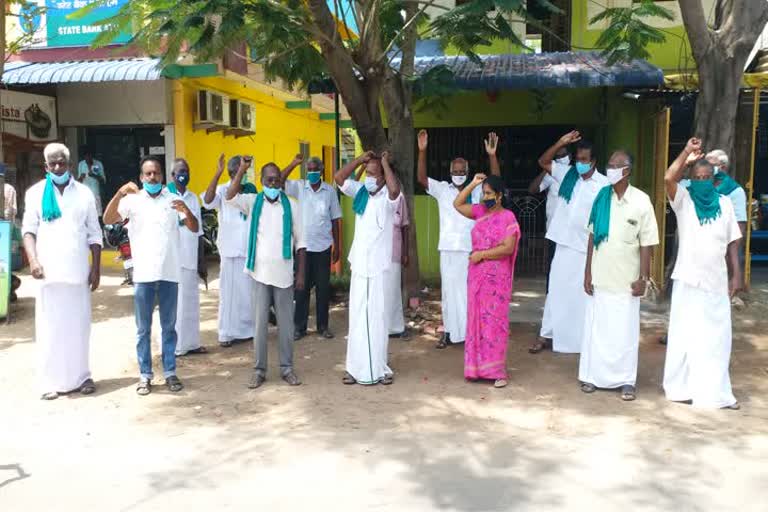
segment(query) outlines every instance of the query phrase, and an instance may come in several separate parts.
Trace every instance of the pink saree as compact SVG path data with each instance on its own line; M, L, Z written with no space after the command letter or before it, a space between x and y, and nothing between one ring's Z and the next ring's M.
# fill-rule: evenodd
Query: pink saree
M508 237L516 236L515 252L509 257L497 260L485 260L476 265L470 262L468 277L468 320L465 347L465 378L473 380L478 379L507 379L506 360L509 330L509 304L511 300L515 261L519 244L520 230L514 213L508 210L503 210L489 214L484 205L473 205L472 212L476 222L472 232L472 251L488 250L499 245Z

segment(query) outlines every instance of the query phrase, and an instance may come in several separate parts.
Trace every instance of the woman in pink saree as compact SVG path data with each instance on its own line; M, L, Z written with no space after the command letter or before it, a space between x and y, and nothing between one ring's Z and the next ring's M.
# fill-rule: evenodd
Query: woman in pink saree
M501 388L507 386L507 368L506 361L509 331L509 304L511 300L514 269L520 235L520 230L514 213L502 207L503 181L500 177L477 174L470 185L462 190L455 200L454 206L463 215L476 221L472 231L472 249L468 277L468 317L465 347L465 378L472 381L482 379L495 380L494 387ZM483 199L481 204L466 204L473 189L481 184L483 188Z

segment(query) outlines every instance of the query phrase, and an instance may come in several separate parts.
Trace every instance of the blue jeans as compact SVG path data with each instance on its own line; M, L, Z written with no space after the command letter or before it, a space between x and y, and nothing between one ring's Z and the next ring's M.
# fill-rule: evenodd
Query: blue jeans
M178 283L166 281L158 281L146 283L136 283L134 287L134 299L135 317L137 328L137 354L141 378L152 379L151 331L152 319L156 301L159 305L159 311L161 328L163 375L167 378L176 374L176 360L175 351L177 343L177 333L175 329L177 311Z

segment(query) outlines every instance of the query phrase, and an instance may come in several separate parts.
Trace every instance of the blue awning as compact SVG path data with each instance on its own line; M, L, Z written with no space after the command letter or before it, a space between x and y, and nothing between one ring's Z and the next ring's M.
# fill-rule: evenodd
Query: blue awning
M18 61L6 63L1 82L6 85L23 85L69 83L98 82L133 81L148 81L157 80L162 77L162 69L158 67L160 60L155 58L126 58L122 59L33 63Z
M631 62L609 65L600 52L558 52L554 53L487 55L480 56L483 65L478 64L463 56L420 56L415 59L415 74L421 75L438 66L445 66L453 70L455 83L458 88L468 90L502 90L525 89L614 87L657 87L664 84L664 75L662 70L643 60L635 60ZM394 65L399 67L399 59L395 59Z

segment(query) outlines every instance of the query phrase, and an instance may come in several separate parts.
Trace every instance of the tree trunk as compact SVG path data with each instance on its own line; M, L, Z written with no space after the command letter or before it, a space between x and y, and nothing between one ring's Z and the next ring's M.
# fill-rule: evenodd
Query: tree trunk
M721 149L729 155L733 153L736 117L742 78L744 62L738 59L726 59L721 48L712 48L707 56L697 61L699 78L699 93L696 106L693 135L702 139L704 147L708 150Z

